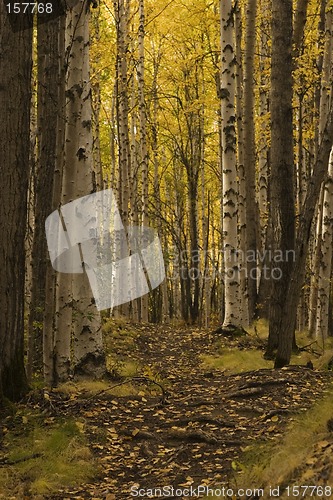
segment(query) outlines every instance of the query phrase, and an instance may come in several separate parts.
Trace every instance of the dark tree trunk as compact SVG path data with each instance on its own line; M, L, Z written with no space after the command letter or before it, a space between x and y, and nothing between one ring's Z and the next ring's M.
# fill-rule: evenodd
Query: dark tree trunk
M256 158L255 135L254 110L254 60L256 33L255 23L256 19L257 4L256 0L248 0L246 9L247 19L244 66L245 64L244 79L244 143L245 147L244 156L244 165L246 184L246 239L247 251L254 255L256 255L258 245L257 236L259 217L258 207L256 199ZM256 270L257 264L254 259L248 259L247 264L248 286L248 299L249 321L252 322L254 318L257 302L257 287Z
M57 117L55 155L55 167L52 184L53 188L51 206L51 212L58 209L61 202L61 194L64 164L65 132L66 117L65 116L66 105L65 90L66 71L65 62L65 39L66 15L59 17L57 22L58 36L57 59L57 93L56 97L57 107ZM44 378L46 384L50 386L56 384L56 377L54 347L54 338L56 334L56 301L57 273L53 268L49 259L47 259L45 282L45 299L43 323L43 356Z
M267 356L271 356L273 349L278 345L288 285L293 262L290 251L294 250L295 244L294 174L293 155L292 91L292 0L272 0L272 57L271 80L271 173L270 177L271 213L273 257L278 251L280 256L278 263L272 259L270 265L273 275L271 290L269 318L269 335ZM278 271L273 271L274 267Z
M29 319L29 336L27 373L29 379L33 371L42 371L43 352L42 347L43 325L45 302L45 283L47 264L47 253L44 222L52 210L52 194L56 157L56 139L58 104L58 75L59 71L58 58L59 18L38 25L38 112L37 116L38 126L38 158L35 185L35 224L32 254L32 280L31 299Z
M322 182L324 181L327 174L329 157L333 141L333 108L331 107L327 123L322 135L322 138L314 164L313 173L309 182L307 194L305 200L299 219L295 249L295 261L289 279L289 283L286 292L285 305L282 311L281 326L278 349L274 367L279 368L289 364L293 345L294 332L296 321L297 308L306 270L306 262L309 243L311 232L311 228L316 206L319 196Z
M190 231L191 249L190 264L191 274L189 277L189 282L191 287L190 294L190 309L191 319L193 323L198 319L199 313L199 298L200 292L199 271L199 254L198 231L197 211L198 183L198 177L197 172L192 172L193 178L189 179L189 204L190 208L189 215Z
M28 388L24 367L24 291L25 269L25 240L27 205L27 195L29 172L31 75L32 61L32 30L27 28L23 30L16 26L17 30L13 31L9 23L4 2L0 2L0 107L1 111L0 130L0 173L1 183L0 216L1 245L0 252L0 397L5 396L12 400L18 400ZM21 16L17 16L17 23L22 22Z

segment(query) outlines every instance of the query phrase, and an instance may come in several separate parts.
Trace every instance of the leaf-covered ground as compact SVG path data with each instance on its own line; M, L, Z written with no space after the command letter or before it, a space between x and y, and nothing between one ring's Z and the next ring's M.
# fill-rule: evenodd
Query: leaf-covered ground
M102 474L95 485L84 485L74 491L64 491L51 498L104 498L129 499L131 487L151 488L171 485L184 488L189 486L222 484L228 485L242 450L255 445L260 440L270 440L279 438L292 414L307 409L322 392L331 379L330 374L316 371L303 367L291 367L283 370L263 369L236 375L227 375L220 371L209 371L201 364L199 354L214 354L216 335L197 329L176 331L168 326L140 328L136 350L132 354L133 359L138 359L146 368L146 374L165 387L166 394L162 395L159 387L154 385L156 394L150 395L150 386L145 383L140 384L139 396L116 398L109 396L107 392L84 402L79 395L77 401L55 403L57 411L78 415L83 421L93 450L102 465ZM248 342L246 337L235 341L226 339L224 343L244 346Z
M200 354L216 354L216 334L198 329L176 329L170 326L143 326L137 328L135 346L129 354L133 362L139 362L143 372L131 382L139 389L136 396L113 397L108 390L87 399L81 392L69 398L58 392L52 393L46 406L50 415L70 416L78 421L89 440L91 449L101 467L98 479L92 484L82 484L79 488L59 491L58 495L50 495L44 498L62 499L66 498L131 499L131 488L153 488L170 486L183 488L200 485L228 485L237 470L239 458L244 450L248 450L262 440L279 440L292 416L310 407L316 399L321 396L332 379L330 372L320 372L304 367L293 366L282 370L264 369L233 375L217 370L208 370L201 362ZM235 348L253 347L253 340L243 337L234 340L221 337L221 343ZM110 387L124 381L110 381ZM151 384L148 379L156 381Z

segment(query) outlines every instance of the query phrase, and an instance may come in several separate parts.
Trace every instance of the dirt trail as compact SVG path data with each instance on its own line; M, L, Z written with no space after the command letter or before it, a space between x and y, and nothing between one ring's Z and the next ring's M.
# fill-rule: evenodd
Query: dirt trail
M60 400L53 401L56 412L78 415L85 420L85 431L89 438L93 452L102 465L102 475L95 484L88 484L74 490L60 491L58 495L48 498L59 499L67 498L123 500L131 498L131 488L148 488L170 486L182 488L195 487L199 485L228 485L228 479L233 473L233 467L243 448L259 440L279 438L293 413L309 407L322 392L332 378L328 373L317 372L303 367L292 367L280 370L264 369L237 375L226 375L219 371L210 372L201 365L199 355L214 352L213 334L197 329L175 331L171 326L141 327L133 358L148 366L152 373L157 374L156 381L166 387L164 398L156 385L157 393L147 395L147 384L142 384L142 392L136 397L115 397L105 393L86 401L75 404Z

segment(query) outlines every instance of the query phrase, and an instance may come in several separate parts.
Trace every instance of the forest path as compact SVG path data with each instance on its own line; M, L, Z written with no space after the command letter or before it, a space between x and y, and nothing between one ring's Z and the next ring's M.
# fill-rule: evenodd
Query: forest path
M120 500L132 498L131 488L156 488L166 486L183 489L200 485L217 486L228 486L241 452L246 447L255 447L260 440L275 440L280 439L291 414L308 408L323 391L332 378L330 374L295 366L280 370L264 369L230 376L218 370L208 371L200 362L200 354L214 354L216 347L212 333L195 328L176 329L170 326L140 325L135 352L130 355L142 361L145 367L144 376L152 377L165 388L165 398L161 398L160 387L142 382L138 396L115 397L106 392L90 399L76 402L54 401L57 411L84 419L85 429L94 454L102 466L102 472L98 481L72 490L63 491L47 498L60 499L67 498ZM245 337L236 340L220 339L227 345L247 346L249 340ZM168 498L183 498L171 494Z

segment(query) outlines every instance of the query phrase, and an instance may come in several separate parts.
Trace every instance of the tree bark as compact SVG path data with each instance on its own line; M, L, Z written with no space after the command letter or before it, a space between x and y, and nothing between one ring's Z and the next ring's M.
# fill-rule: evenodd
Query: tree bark
M47 263L47 253L44 222L46 218L52 211L52 198L53 182L56 160L56 136L54 132L57 128L58 80L59 69L58 64L59 19L57 18L45 23L38 23L38 103L37 112L38 134L38 154L35 193L35 223L32 254L32 280L31 299L29 315L29 335L27 373L30 380L33 371L42 369L43 352L42 348L43 322L45 302L45 282Z
M13 31L8 18L5 4L1 1L0 6L0 107L2 114L0 122L0 172L1 184L0 219L1 242L0 259L0 401L4 395L12 400L20 399L27 389L27 382L24 366L24 322L25 238L27 207L27 197L29 173L31 79L32 59L32 29L23 29L21 15L15 19L17 30Z
M256 197L256 165L254 107L254 57L256 34L255 24L256 20L257 0L247 0L246 17L247 22L246 27L245 54L244 61L245 65L244 78L244 144L247 146L244 154L244 166L246 185L246 231L247 251L246 255L257 256L257 238L259 219L258 209ZM248 258L246 263L248 280L248 297L249 317L250 323L254 318L257 301L257 287L258 283L257 270L257 262L255 258Z
M139 28L138 43L139 57L137 74L138 78L139 108L140 132L140 146L141 166L142 188L142 223L143 229L149 225L148 206L148 163L149 159L147 143L147 114L145 98L145 23L145 5L144 0L139 0ZM149 302L149 297L146 293L141 299L141 320L144 322L148 322Z
M281 327L277 355L275 361L275 367L279 368L289 364L291 355L298 302L305 275L307 253L311 231L311 226L322 183L327 175L328 163L333 140L333 107L331 106L328 117L327 123L324 129L314 164L313 172L302 211L300 215L295 248L295 261L289 279L289 283L286 293L286 298L282 315Z
M271 165L270 186L271 220L273 235L273 256L280 252L281 258L276 268L275 261L270 262L271 271L274 275L272 280L271 287L269 318L269 335L266 355L270 357L280 341L281 328L286 302L286 292L293 263L293 259L289 258L289 252L295 249L295 221L294 188L293 139L292 102L293 83L292 78L292 0L272 0L272 42L271 73Z
M324 194L323 213L321 233L321 251L320 268L318 280L317 318L316 323L316 338L324 345L328 335L329 321L329 305L331 285L332 259L332 254L333 234L332 230L333 212L333 157L331 151L329 164L328 177L324 185Z
M64 15L58 18L58 28L57 67L58 71L57 80L57 94L56 98L57 112L56 139L56 158L54 174L51 211L57 210L60 207L64 165L65 124L65 107L66 103L65 94L65 38L66 16ZM45 303L44 314L43 337L43 352L44 380L47 385L52 386L56 381L55 358L54 343L57 336L57 313L56 308L57 286L59 276L53 268L50 261L48 261L46 272L45 285Z
M331 152L328 174L328 178L322 187L322 202L319 206L318 226L317 245L315 252L315 256L318 260L318 274L316 283L315 293L317 293L316 302L316 324L315 329L316 337L324 343L328 333L328 316L331 272L332 256L332 222L333 214L332 210L333 202L333 192L332 185L333 179L332 150ZM330 90L330 84L332 76L332 37L333 17L332 8L326 13L325 28L325 38L321 86L320 104L319 139L321 139L323 131L332 101Z
M224 246L223 250L224 264L225 312L223 326L240 326L240 280L238 246L238 189L236 155L236 121L235 98L235 41L234 18L234 5L232 0L222 0L220 4L221 26L221 57L222 63L220 96L221 100L222 167L223 187L223 222L222 220Z
M67 108L65 155L66 162L65 177L66 188L73 184L74 188L74 198L79 198L92 193L94 189L93 182L93 150L92 117L89 51L89 25L90 13L85 1L77 4L68 12L68 30L69 34L68 55L69 56L67 90ZM100 313L97 311L86 272L79 274L74 274L72 281L72 294L73 300L71 305L73 317L72 361L74 374L99 377L105 373L105 364ZM96 214L91 214L92 227L96 218ZM70 197L73 189L69 187Z
M293 37L292 41L293 45L293 59L295 60L299 55L302 49L304 33L304 30L306 22L307 12L309 0L297 0L296 12L295 12L293 32Z
M247 180L247 176L244 159L247 153L244 130L244 104L242 57L242 11L238 5L235 15L236 43L236 88L237 142L237 157L238 163L237 168L239 181L238 202L238 207L239 245L241 258L240 267L240 318L241 324L245 327L249 325L249 304L248 300L249 296L248 287L248 272L246 254L247 256L247 191L246 186Z
M131 155L129 129L129 108L128 85L129 74L128 67L128 52L129 38L128 34L129 12L130 2L125 2L125 0L114 0L114 7L117 37L117 60L116 64L117 80L117 111L118 145L119 170L118 183L119 207L123 224L126 228L129 223L129 203L131 196L131 187L130 183L131 177ZM124 303L116 310L125 316L129 316L129 303ZM121 286L120 282L117 286Z

